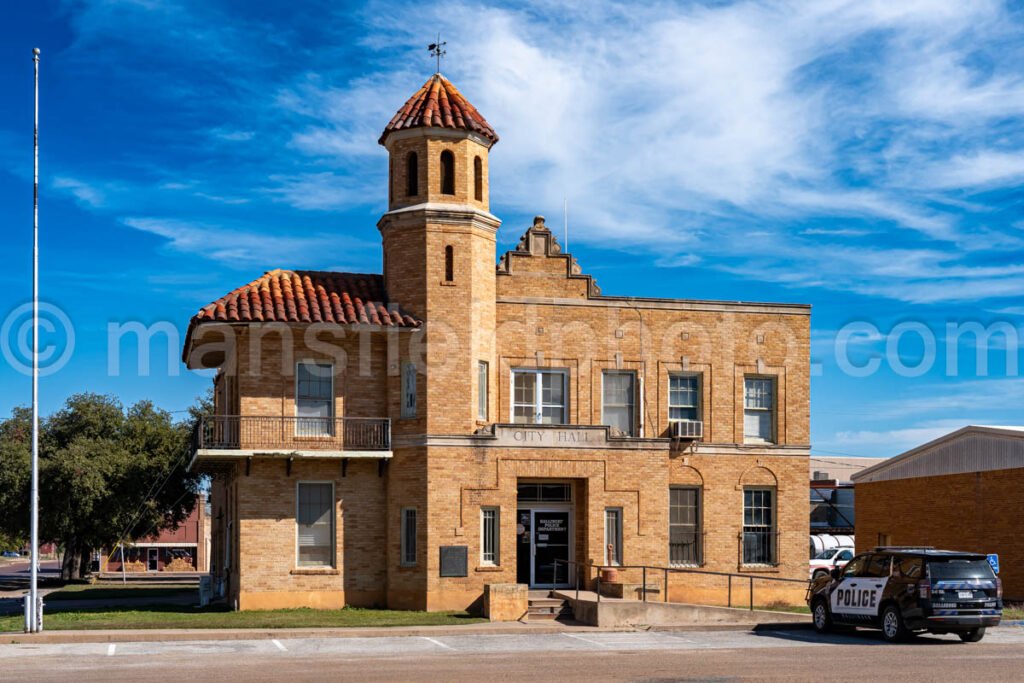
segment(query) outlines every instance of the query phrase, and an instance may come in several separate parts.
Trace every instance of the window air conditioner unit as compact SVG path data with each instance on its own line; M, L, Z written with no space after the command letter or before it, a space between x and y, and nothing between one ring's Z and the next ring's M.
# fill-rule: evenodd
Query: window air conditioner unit
M692 440L701 439L703 435L703 422L698 420L679 420L672 422L672 437L676 439L683 439Z

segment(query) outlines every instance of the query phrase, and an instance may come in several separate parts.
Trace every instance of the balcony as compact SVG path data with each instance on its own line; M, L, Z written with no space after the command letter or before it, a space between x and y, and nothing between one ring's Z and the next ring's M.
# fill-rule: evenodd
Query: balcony
M335 457L364 457L387 458L391 456L391 432L389 418L317 418L270 416L208 416L200 419L193 432L192 439L193 462L200 460L213 461L260 455L270 456Z

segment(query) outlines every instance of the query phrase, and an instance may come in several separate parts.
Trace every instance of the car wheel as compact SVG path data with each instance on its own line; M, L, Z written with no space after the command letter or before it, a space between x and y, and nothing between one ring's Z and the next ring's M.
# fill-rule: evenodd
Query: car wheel
M818 599L813 603L812 612L813 623L817 632L822 633L828 633L832 628L832 621L826 601L822 599Z
M980 642L984 636L986 631L986 627L980 627L973 630L958 633L958 635L963 642Z
M824 576L828 575L830 573L826 570L817 570L813 573L812 580L815 581Z
M905 640L908 633L903 621L899 608L895 605L890 604L883 611L881 622L883 636L886 641L891 642L899 642Z

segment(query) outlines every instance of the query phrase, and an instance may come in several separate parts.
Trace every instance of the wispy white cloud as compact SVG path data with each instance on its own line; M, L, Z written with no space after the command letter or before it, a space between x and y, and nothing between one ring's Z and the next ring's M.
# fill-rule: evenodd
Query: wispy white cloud
M52 182L54 188L73 197L79 204L89 208L100 208L105 204L107 194L103 189L75 178L64 176L56 176Z
M163 238L168 241L168 247L174 251L214 261L233 268L245 268L254 266L303 268L320 261L324 253L350 253L355 250L366 250L377 245L338 235L314 234L294 236L285 228L274 234L267 234L195 222L153 217L129 217L122 221L128 227Z

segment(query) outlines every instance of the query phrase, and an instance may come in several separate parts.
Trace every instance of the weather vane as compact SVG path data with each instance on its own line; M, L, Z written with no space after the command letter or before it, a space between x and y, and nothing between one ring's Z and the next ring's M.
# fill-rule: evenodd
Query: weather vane
M437 73L440 73L440 61L442 57L446 55L446 50L443 49L447 43L440 40L440 33L438 33L437 42L433 43L428 46L428 50L430 54L436 57L437 63Z

